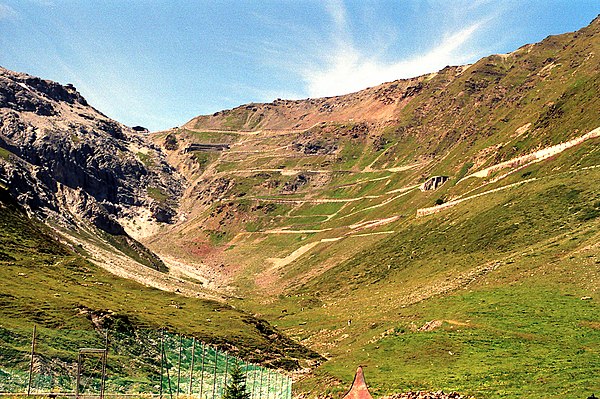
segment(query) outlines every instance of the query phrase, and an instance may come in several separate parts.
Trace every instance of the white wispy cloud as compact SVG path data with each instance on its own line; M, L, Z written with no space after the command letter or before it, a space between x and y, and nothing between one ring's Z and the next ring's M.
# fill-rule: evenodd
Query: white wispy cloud
M343 43L348 39L348 20L347 11L345 6L342 0L331 0L325 3L325 7L327 11L332 19L334 28L334 33L337 40Z
M11 7L5 4L1 3L0 4L0 20L4 20L17 19L19 15L17 11Z
M404 60L388 61L382 59L381 55L390 43L381 43L378 47L365 50L359 49L351 38L347 11L342 0L332 0L327 3L326 9L332 21L332 36L328 42L323 45L322 52L315 57L316 62L309 65L304 64L297 72L305 82L307 94L311 97L317 97L337 95L353 92L388 81L416 76L426 73L436 71L448 65L463 64L471 60L474 54L467 44L485 23L485 19L474 22L456 31L444 34L439 42L422 53Z
M55 5L54 1L50 0L28 0L32 3L40 6L49 7L55 6Z

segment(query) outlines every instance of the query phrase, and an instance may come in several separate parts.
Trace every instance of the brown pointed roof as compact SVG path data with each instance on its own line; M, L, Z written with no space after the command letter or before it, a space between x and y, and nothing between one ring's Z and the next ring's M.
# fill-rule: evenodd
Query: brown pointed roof
M350 389L342 399L373 399L370 393L366 384L362 367L359 366L356 373L353 383Z

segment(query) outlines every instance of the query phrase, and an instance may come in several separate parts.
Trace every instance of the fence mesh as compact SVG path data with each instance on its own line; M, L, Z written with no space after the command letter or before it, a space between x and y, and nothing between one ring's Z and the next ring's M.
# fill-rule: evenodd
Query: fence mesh
M61 393L97 396L102 392L108 396L131 394L149 394L175 398L182 396L191 396L202 399L213 399L222 397L231 378L232 367L237 363L246 378L246 389L252 399L291 399L292 380L288 376L268 368L249 363L194 338L154 330L116 331L110 332L106 341L97 335L86 332L73 331L69 334L61 334L59 338L48 331L37 331L33 361L31 361L31 336L27 338L0 327L0 393ZM105 366L103 362L103 348L108 348Z

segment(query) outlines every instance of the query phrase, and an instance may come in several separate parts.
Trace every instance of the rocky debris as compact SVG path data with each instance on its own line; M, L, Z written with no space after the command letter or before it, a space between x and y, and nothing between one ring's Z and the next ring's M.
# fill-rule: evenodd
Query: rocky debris
M213 219L219 219L219 226L223 226L224 221L231 220L235 219L243 210L239 203L229 202L228 203L218 204L211 212L209 216Z
M339 148L338 144L341 137L347 137L354 140L364 140L368 135L371 128L369 124L364 122L356 123L351 123L338 124L336 123L322 123L302 133L297 139L292 142L292 148L296 151L309 155L331 155L336 153Z
M309 177L303 174L298 174L294 179L285 183L282 189L282 192L287 193L295 192L296 191L301 187L305 185L310 181Z
M422 191L426 191L435 190L449 180L449 176L434 176L429 178L420 186L420 190Z
M327 129L331 130L333 126L317 126L310 130L303 133L296 139L292 143L292 149L298 152L308 155L330 155L336 152L338 148L335 138L323 133L331 133Z
M356 139L361 139L365 137L366 137L369 132L369 126L368 124L363 122L364 123L360 123L352 124L347 130L347 134L351 136L351 138ZM346 135L343 132L342 135Z
M427 322L421 327L417 330L423 332L432 331L442 326L443 322L440 320L433 320L428 322Z
M383 150L385 147L389 142L389 140L382 136L378 136L373 139L372 147L373 146L374 151L378 152L379 151Z
M398 81L387 85L383 85L377 90L375 94L375 98L387 105L393 104L400 100L413 96L419 93L424 87L422 82L420 81L413 85L409 85L406 87L401 83L405 83L402 81Z
M24 111L33 112L39 115L48 116L56 114L56 111L52 105L39 98L25 95L25 89L17 84L8 84L4 81L0 81L0 107L13 109L17 111Z
M178 141L175 134L171 133L170 133L165 137L164 144L165 149L169 150L170 151L174 151L178 149L179 148Z
M201 180L195 187L195 195L196 199L201 200L203 205L209 205L217 201L225 198L225 196L234 185L236 183L232 180L224 177L220 177L213 180L205 179Z
M172 223L177 213L176 209L162 202L157 202L155 201L150 203L149 207L151 212L150 213L152 217L156 222L161 223Z
M322 104L318 110L318 112L322 113L333 112L334 108L334 105L330 103L326 102Z
M265 214L271 213L277 209L277 205L273 203L269 203L267 204L262 204L256 205L251 208L251 212L261 212Z
M402 393L384 397L381 399L466 399L467 397L463 396L456 392L445 393L442 391L432 392L422 391L410 392Z
M507 73L503 66L495 61L495 56L490 56L485 59L489 60L478 68L471 71L471 77L465 81L465 93L474 94L488 87L488 86L497 84Z
M111 319L114 315L114 312L110 310L105 311L99 310L94 310L85 306L81 305L76 308L78 310L79 314L84 316L90 320L94 327L98 331L103 331L107 326L107 320Z
M0 108L8 108L17 111L21 111L32 112L42 116L48 116L55 115L59 112L54 103L59 102L64 102L70 104L78 104L84 106L88 106L87 102L77 91L71 84L64 86L57 83L24 74L17 73L0 67Z
M334 153L338 148L336 144L326 142L318 140L314 140L306 142L299 142L297 141L292 143L292 148L296 151L303 153L307 155L330 155Z
M269 190L275 189L280 186L281 182L279 180L270 178L266 180L262 183L262 185L263 187Z

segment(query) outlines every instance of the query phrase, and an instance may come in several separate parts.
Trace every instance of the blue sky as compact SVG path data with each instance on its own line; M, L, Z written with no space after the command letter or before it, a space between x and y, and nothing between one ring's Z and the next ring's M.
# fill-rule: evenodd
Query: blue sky
M439 70L445 66L473 62L486 55L511 51L524 44L538 41L549 35L576 30L588 24L600 11L600 0L505 0L434 0L356 1L328 0L216 0L210 1L172 0L0 0L0 66L76 86L91 104L106 114L128 125L140 125L156 130L177 126L197 115L210 113L249 102L264 102L279 98L302 98L344 94L384 82Z

